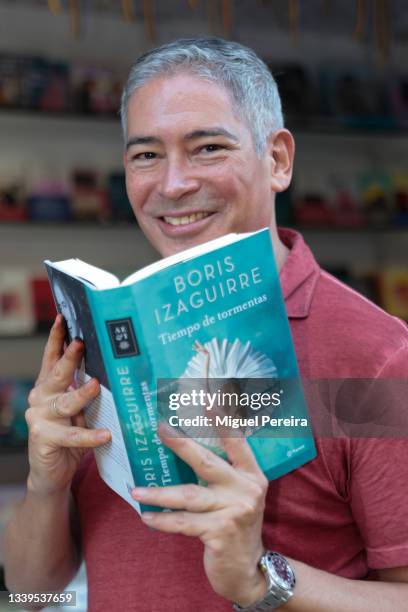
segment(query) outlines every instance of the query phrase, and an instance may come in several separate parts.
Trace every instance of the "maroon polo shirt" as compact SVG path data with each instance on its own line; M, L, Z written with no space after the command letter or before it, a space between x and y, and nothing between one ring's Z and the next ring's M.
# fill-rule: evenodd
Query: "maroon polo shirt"
M317 457L304 466L270 483L267 498L263 536L265 546L317 568L349 578L365 579L371 569L408 565L408 438L378 439L328 435L316 439ZM112 610L147 612L218 612L231 610L231 604L213 593L203 569L203 546L198 539L152 531L142 523L137 513L100 480L92 453L85 457L74 479L73 490L80 516L83 550L87 568L90 612ZM361 378L408 378L408 333L406 325L388 314L320 269L301 236L293 231L281 229L279 234L290 250L280 276L300 371L303 379ZM401 411L408 411L406 403L395 408Z

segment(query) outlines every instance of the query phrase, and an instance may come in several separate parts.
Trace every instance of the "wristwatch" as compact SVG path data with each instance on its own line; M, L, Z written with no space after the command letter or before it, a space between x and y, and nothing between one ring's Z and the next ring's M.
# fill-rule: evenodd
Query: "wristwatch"
M238 612L262 612L278 608L287 602L292 597L296 581L294 572L288 561L280 554L276 552L266 551L262 556L259 562L259 567L264 574L268 584L268 591L264 598L256 602L249 607L243 608L237 604L233 604L233 609Z

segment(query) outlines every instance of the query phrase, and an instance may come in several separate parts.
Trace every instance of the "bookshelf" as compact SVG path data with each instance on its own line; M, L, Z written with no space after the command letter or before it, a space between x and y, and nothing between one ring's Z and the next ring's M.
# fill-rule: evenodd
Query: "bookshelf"
M1 464L0 479L0 485L11 485L23 482L26 478L28 474L28 464L27 447L19 447L9 448L0 446L0 460Z
M67 179L73 168L83 167L106 173L121 170L123 146L119 118L113 116L72 114L68 112L52 113L14 109L0 109L0 133L7 146L1 159L0 175L29 183L45 176ZM136 224L64 223L0 223L0 264L28 267L35 273L43 271L42 262L45 258L57 260L76 256L122 276L155 260L157 256ZM408 125L387 129L347 128L334 120L316 116L304 121L288 116L287 125L292 129L296 139L295 190L321 189L327 176L338 169L351 176L369 167L392 169L395 164L406 170L406 149L408 137ZM362 273L389 265L408 266L408 228L388 227L367 227L356 229L322 228L299 228L320 263L333 268L348 268ZM95 22L118 38L108 49L87 40L77 41L67 40L68 24L54 20L43 10L40 20L33 8L31 17L36 26L29 29L33 40L25 46L28 32L7 40L8 33L14 31L12 27L6 28L3 49L24 54L36 52L45 56L60 58L65 40L67 52L66 61L111 59L111 48L118 52L114 62L125 68L141 51L135 48L135 29L117 21L114 28L97 17ZM35 378L46 339L46 333L24 337L0 338L1 377ZM23 464L24 453L7 451L0 459L4 473L13 465ZM265 57L272 53L269 27L262 41L258 41L258 32L246 41L251 45L256 40ZM275 40L276 52L286 59L292 57L293 49L278 36ZM11 7L7 17L11 22L19 17ZM19 18L12 23L16 33L24 22ZM327 49L314 50L316 63ZM354 61L355 50L350 48L346 61ZM298 61L313 62L299 51ZM20 49L20 41L26 41ZM53 40L48 39L53 31Z

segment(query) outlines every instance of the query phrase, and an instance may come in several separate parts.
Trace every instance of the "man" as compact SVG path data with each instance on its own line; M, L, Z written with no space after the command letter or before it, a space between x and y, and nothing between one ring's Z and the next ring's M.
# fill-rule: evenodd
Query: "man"
M68 389L84 348L75 340L63 354L64 328L58 316L48 341L37 383L30 395L28 408L30 470L26 497L8 527L6 539L6 579L10 590L32 592L64 589L84 554L87 565L90 610L202 611L215 612L231 609L231 604L254 610L282 607L289 611L316 612L408 609L408 506L405 493L408 474L407 441L345 438L317 440L318 458L268 485L244 439L225 439L229 464L190 440L170 438L162 431L162 439L208 483L208 487L186 486L134 490L135 499L173 508L175 512L138 515L99 479L91 452L79 465L84 450L107 442L110 432L85 430L81 411L99 391L96 379L77 390ZM247 48L217 39L180 40L144 55L133 68L123 96L122 116L125 136L124 160L129 198L140 226L150 241L165 256L229 232L252 231L269 225L302 377L401 378L407 374L408 334L405 326L322 272L297 233L277 230L274 211L275 193L285 190L291 179L295 142L283 125L277 88L265 65ZM265 556L265 548L282 555Z

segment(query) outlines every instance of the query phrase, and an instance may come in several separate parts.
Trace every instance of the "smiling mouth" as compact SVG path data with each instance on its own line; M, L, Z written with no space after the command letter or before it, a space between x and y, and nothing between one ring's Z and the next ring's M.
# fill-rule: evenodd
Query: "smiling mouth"
M191 224L209 216L214 213L202 212L198 212L200 213L196 213L184 216L163 216L162 219L167 223L174 226L185 225Z

